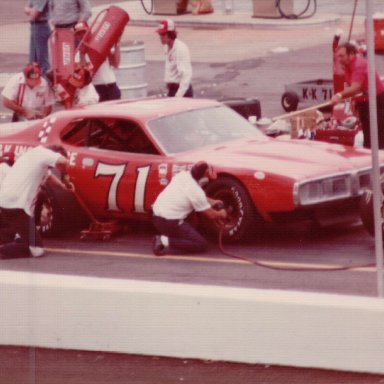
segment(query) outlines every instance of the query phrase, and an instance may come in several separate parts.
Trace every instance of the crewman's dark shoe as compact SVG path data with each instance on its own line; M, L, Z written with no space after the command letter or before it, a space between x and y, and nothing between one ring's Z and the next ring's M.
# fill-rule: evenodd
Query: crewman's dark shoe
M163 244L159 235L156 235L153 239L152 244L152 248L153 252L156 256L160 256L165 255L165 247Z

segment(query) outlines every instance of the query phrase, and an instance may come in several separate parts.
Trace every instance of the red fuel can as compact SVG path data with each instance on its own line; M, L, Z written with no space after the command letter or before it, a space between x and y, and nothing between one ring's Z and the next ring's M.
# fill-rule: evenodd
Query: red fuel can
M50 46L52 66L54 78L54 81L56 84L64 80L67 80L74 70L74 61L75 41L75 37L73 29L65 28L60 28L52 31L49 41Z
M111 6L99 14L91 26L89 32L80 44L84 44L86 48L85 50L88 55L93 66L93 70L95 73L108 55L111 49L119 39L124 30L125 27L129 20L129 16L122 8L115 6Z

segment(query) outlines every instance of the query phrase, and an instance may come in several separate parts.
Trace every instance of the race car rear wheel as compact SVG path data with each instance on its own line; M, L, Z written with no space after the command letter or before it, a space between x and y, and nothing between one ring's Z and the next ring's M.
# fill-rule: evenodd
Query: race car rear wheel
M60 188L53 188L49 186L45 186L39 194L35 209L35 220L41 234L45 237L56 237L62 235L70 229L80 228L80 227L84 226L85 220L82 211L72 193L71 193Z
M229 177L222 177L212 182L207 185L206 192L209 197L223 201L225 207L228 213L228 218L226 222L226 228L223 234L223 240L227 242L238 242L247 238L255 228L255 224L261 221L247 192L240 182ZM217 237L221 228L219 224L209 219L203 218L203 224L208 233Z

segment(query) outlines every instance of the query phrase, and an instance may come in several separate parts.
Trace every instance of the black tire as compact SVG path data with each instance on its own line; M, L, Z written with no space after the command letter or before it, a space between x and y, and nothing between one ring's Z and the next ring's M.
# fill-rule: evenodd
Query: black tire
M212 198L222 200L229 215L228 219L229 228L224 231L223 238L224 241L233 243L247 239L249 234L256 229L255 225L261 221L247 192L240 182L230 177L222 177L208 184L206 191L207 195ZM220 231L220 226L214 221L203 218L203 225L209 235L217 237Z
M81 228L86 225L87 221L83 212L73 194L60 188L53 188L47 185L40 193L38 197L35 209L35 220L40 232L43 237L58 237L68 232L70 228L72 230ZM46 219L44 221L43 219L45 215Z
M294 92L285 92L282 96L281 102L282 106L286 112L289 112L296 111L298 106L299 100L299 99L298 95Z

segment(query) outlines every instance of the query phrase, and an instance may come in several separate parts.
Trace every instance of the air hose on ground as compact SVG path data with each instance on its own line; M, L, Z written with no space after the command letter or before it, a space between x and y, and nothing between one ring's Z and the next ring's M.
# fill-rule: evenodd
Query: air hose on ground
M228 251L224 248L223 241L223 236L225 229L225 225L222 225L219 233L218 240L219 249L224 255L229 257L235 259L241 260L262 268L280 271L303 272L326 272L341 271L345 271L363 268L373 267L376 265L373 263L346 266L325 267L323 268L317 267L285 267L275 266L271 264L255 259L249 257L236 254Z

